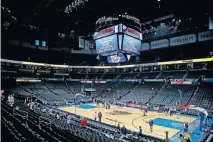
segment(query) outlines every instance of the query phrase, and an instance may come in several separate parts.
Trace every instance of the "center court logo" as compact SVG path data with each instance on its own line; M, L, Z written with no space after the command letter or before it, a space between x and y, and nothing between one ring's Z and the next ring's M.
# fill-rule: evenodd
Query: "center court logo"
M106 114L113 115L128 115L133 114L125 111L121 111L115 110L111 112L109 112Z

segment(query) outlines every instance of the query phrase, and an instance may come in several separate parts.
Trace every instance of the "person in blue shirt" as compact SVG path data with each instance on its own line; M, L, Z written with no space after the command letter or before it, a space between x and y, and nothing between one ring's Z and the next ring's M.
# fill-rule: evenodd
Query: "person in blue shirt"
M152 120L149 121L150 130L152 133L153 129L154 121Z

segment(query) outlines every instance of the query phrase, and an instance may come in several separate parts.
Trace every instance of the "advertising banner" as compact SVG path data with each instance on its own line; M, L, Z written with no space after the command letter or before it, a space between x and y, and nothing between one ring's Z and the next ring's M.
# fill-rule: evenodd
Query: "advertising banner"
M128 104L125 106L130 107L138 108L145 109L149 107L145 105L141 105L128 103Z
M151 44L151 49L156 49L160 48L169 47L169 40L167 39L162 39L164 40L152 41Z
M97 84L105 84L106 82L107 81L97 80L94 82Z
M93 81L87 80L82 80L81 83L89 84L93 83Z
M91 92L95 92L97 90L94 88L84 88L84 91Z
M190 81L171 81L171 84L181 85L185 84L184 85L188 84L188 85L193 83Z
M196 35L194 34L189 34L191 35L187 35L171 38L170 39L170 46L174 46L186 44L193 43L197 42L196 41Z
M213 31L208 31L204 32L198 33L198 41L202 41L211 40L213 39Z
M165 82L165 80L163 79L144 79L145 82Z

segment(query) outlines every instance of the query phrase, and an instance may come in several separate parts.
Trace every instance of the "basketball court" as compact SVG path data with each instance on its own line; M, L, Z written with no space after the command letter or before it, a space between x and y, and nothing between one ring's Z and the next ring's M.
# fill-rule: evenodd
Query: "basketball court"
M121 128L124 124L127 129L137 132L140 125L143 129L143 133L149 135L163 139L165 139L166 138L165 131L169 131L169 135L168 135L170 140L173 138L173 141L176 141L178 139L178 135L177 134L182 131L184 127L184 123L187 122L191 125L196 122L196 119L198 122L198 118L196 117L185 115L176 115L170 116L164 113L152 112L148 111L147 116L143 116L143 114L142 110L137 109L128 107L123 107L113 106L112 105L110 109L106 109L101 106L96 107L96 104L86 104L82 105L76 105L68 107L63 107L58 109L85 117L92 119L94 119L94 113L97 112L97 113L101 111L102 113L102 122L108 124L115 126L116 126L120 123ZM148 123L151 119L155 121L154 122L153 132L150 132L150 128ZM197 128L197 125L194 127ZM174 138L176 136L176 140Z

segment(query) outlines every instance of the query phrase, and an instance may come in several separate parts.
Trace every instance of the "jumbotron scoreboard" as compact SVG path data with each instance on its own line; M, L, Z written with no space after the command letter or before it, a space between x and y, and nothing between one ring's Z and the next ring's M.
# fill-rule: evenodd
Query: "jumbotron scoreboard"
M118 18L114 18L110 17L101 19L101 22L96 22L97 26L99 23L99 25L94 34L94 37L97 55L98 54L102 56L107 56L108 62L110 63L114 63L125 62L129 60L131 56L136 56L140 55L141 48L142 44L142 34L140 30L140 22L134 17L127 17L130 19L128 19L122 15L122 20ZM128 22L130 21L134 21L132 23ZM105 23L104 25L101 23ZM136 27L138 28L133 28Z

